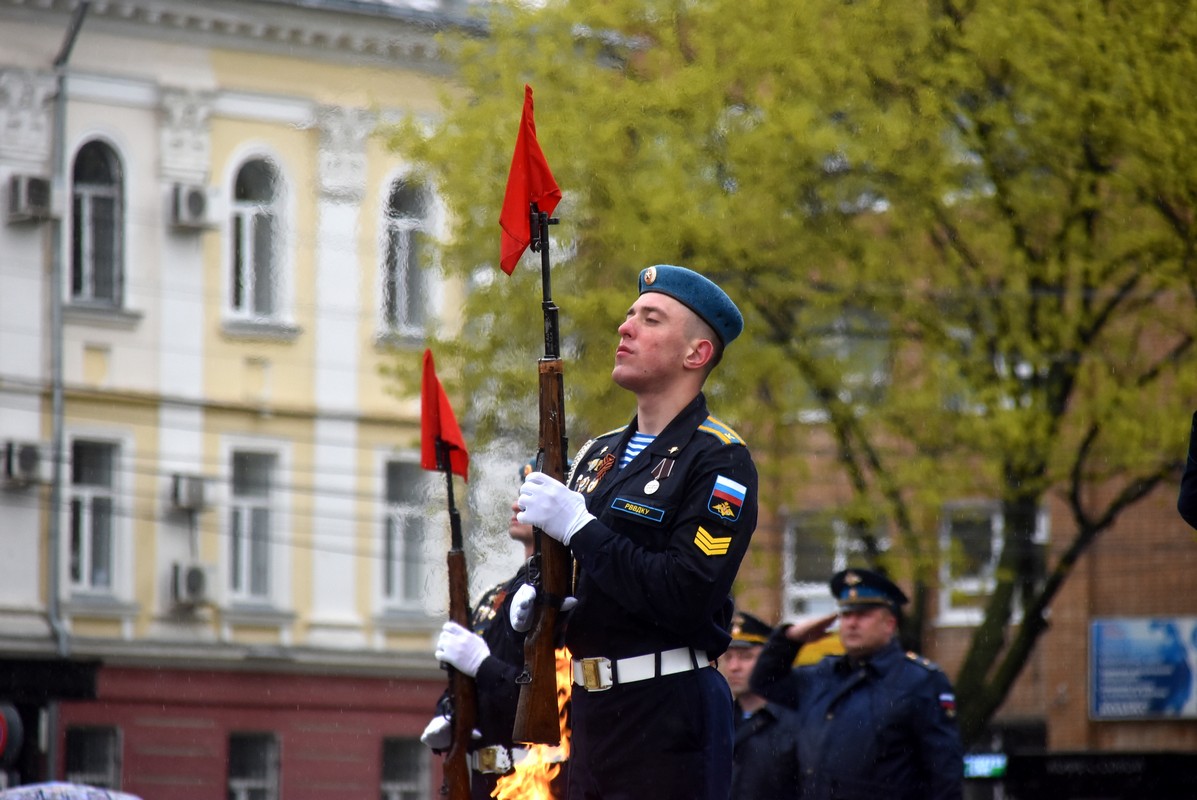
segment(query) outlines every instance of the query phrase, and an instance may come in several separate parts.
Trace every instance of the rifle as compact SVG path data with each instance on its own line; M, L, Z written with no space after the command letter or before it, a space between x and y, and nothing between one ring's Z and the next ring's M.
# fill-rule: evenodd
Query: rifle
M567 548L538 529L534 529L534 553L528 564L528 580L537 590L535 620L524 641L524 669L515 681L521 685L512 738L518 742L559 745L561 738L556 675L555 636L560 605L570 591L570 554ZM537 461L538 470L563 482L567 465L563 378L557 308L551 298L548 225L558 223L533 202L530 206L532 250L541 254L545 355L538 361L539 383L539 435Z
M447 664L441 664L448 673L449 716L452 722L451 744L444 757L441 795L447 795L450 800L468 800L470 796L469 748L476 719L476 685L473 679ZM452 472L449 466L448 445L438 438L437 443L438 460L445 465L451 533L450 547L447 556L449 591L449 619L466 628L470 627L467 571L464 551L460 517L453 498Z

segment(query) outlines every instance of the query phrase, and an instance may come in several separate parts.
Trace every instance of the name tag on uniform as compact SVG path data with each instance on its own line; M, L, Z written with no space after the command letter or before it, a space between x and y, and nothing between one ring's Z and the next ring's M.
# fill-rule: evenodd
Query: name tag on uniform
M616 497L611 504L611 509L636 518L659 522L663 520L665 513L664 509L653 507L637 501L622 497Z

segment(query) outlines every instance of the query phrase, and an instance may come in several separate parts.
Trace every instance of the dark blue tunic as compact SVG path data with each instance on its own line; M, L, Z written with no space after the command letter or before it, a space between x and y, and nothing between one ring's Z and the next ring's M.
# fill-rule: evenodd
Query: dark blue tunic
M574 591L579 603L568 617L564 639L574 657L625 658L689 646L715 660L730 643L731 586L755 527L757 515L757 474L748 449L735 432L709 414L701 393L630 463L620 470L618 460L637 422L587 443L571 471L569 486L584 494L589 511L596 516L570 542L580 575ZM726 682L716 670L706 667L591 693L575 686L572 704L574 726L569 779L571 800L726 800L731 774L732 701Z
M803 800L960 800L963 791L963 749L955 717L955 697L949 681L938 667L921 657L903 652L895 640L863 664L855 664L846 656L829 656L814 665L791 668L799 646L777 631L760 655L751 680L752 690L774 702L796 709L799 719L798 759L803 775Z
M797 758L797 715L791 710L774 703L769 703L746 718L737 704L733 764L731 800L799 800L801 775Z

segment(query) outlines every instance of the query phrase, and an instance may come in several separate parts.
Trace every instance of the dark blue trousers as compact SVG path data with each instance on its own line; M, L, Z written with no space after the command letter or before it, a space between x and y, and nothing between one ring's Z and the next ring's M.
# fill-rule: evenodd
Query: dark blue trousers
M589 692L575 685L572 698L572 733L567 800L729 800L733 749L732 701L726 681L714 668L707 668L614 687L604 692Z

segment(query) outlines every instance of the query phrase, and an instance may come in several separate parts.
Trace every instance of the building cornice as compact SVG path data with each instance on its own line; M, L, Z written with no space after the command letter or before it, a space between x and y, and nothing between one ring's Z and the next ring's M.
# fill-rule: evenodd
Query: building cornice
M210 46L287 54L306 59L415 65L435 73L444 69L434 34L451 29L479 35L485 28L478 18L467 14L467 4L450 0L433 5L424 3L405 5L384 2L247 0L92 0L82 33L93 30L157 39L180 39ZM0 16L34 19L50 14L61 15L63 29L79 0L0 0Z

